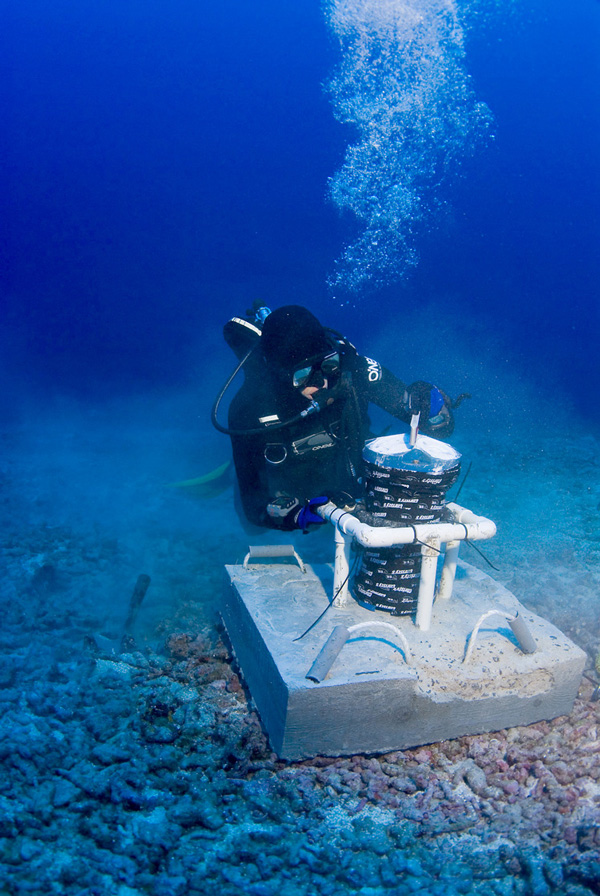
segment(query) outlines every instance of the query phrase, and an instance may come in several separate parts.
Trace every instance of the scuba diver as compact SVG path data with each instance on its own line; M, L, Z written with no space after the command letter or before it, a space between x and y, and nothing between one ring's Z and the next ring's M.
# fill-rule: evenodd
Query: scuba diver
M315 510L330 499L341 506L352 506L361 494L362 452L366 438L370 438L368 408L370 401L408 425L415 414L420 413L420 432L436 437L448 437L453 431L452 401L434 385L420 381L408 386L375 360L362 356L344 336L322 325L310 311L299 305L284 306L272 311L256 303L246 319L234 318L225 325L224 337L241 361L214 404L213 421L216 428L230 436L242 507L248 521L258 526L283 530L306 530L324 521ZM230 404L227 428L217 421L218 406L231 381L243 366L246 379Z

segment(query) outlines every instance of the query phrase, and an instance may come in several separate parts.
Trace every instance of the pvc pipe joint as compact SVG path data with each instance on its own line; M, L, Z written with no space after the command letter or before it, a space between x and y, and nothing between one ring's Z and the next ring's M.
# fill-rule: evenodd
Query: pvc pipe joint
M385 548L414 543L422 543L422 566L418 600L416 624L422 630L429 630L435 590L437 555L442 544L447 545L438 596L448 600L452 591L460 542L464 540L482 540L492 538L496 533L496 526L494 522L452 502L445 506L451 517L450 521L398 527L374 527L363 523L351 513L329 502L318 509L319 514L336 527L336 543L334 589L334 606L345 606L348 595L349 560L350 546L353 540L366 548Z

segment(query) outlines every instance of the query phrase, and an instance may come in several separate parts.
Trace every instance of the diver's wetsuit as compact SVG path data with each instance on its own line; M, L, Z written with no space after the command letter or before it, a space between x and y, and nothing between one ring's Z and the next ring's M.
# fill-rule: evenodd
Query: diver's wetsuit
M412 416L407 406L407 387L389 371L373 360L360 356L348 342L340 343L342 375L334 388L323 393L334 400L322 409L282 428L272 428L272 424L292 419L309 406L309 402L296 390L284 389L265 365L253 365L244 384L232 401L229 411L229 421L234 460L244 514L250 522L261 527L290 529L295 526L289 519L275 520L267 512L267 505L280 496L296 497L302 504L318 496L332 497L339 492L346 492L356 497L360 494L359 478L362 474L362 449L369 434L368 404L371 402L408 424ZM444 436L452 427L451 420L432 428L424 420L420 429L427 434ZM238 431L262 429L262 433L234 434Z

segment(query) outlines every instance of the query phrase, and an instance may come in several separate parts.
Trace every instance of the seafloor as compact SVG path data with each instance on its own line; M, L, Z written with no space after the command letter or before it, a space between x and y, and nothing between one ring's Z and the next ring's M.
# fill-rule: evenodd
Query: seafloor
M92 410L66 404L27 414L3 431L1 459L3 532L1 709L0 870L1 894L56 893L71 896L177 896L201 894L273 896L308 894L521 894L600 894L600 702L595 699L594 661L600 646L600 441L580 429L513 422L509 430L478 423L452 441L474 464L459 501L498 522L498 535L484 550L498 570L492 573L532 609L551 620L589 653L589 664L572 714L555 720L384 755L283 763L271 752L234 667L217 621L223 564L242 559L248 540L232 508L232 488L212 497L165 487L167 481L203 472L219 459L204 456L199 423L183 409L140 398L135 404ZM140 572L152 577L128 652L111 656L109 639L120 639L133 587ZM298 548L308 561L330 559L331 532L297 537ZM465 545L465 558L488 569L483 559Z

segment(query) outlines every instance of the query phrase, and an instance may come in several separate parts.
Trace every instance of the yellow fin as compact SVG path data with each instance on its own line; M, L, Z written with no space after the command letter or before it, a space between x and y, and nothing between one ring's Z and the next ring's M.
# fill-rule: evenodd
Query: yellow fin
M231 469L232 465L231 461L227 461L212 471L199 477L189 479L168 484L169 488L187 489L191 490L197 495L203 497L211 497L216 496L223 492L231 483Z

